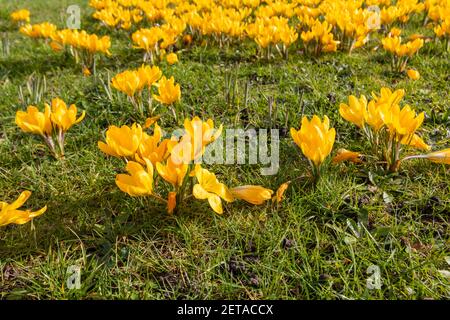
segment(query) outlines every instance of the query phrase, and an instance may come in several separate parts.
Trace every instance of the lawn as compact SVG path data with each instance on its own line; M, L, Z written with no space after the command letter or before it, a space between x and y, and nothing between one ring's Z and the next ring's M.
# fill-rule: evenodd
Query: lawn
M417 82L392 71L389 58L383 48L369 45L349 53L340 51L314 57L293 46L287 60L276 54L271 60L257 57L255 43L248 40L222 47L194 41L190 46L178 47L179 62L173 65L158 63L165 76L173 76L181 86L180 117L212 118L226 128L280 128L279 171L273 175L262 175L258 164L208 165L220 181L231 186L247 184L262 185L275 191L285 181L292 181L281 203L255 206L242 202L224 205L224 214L218 215L203 201L191 198L172 215L167 214L166 208L149 198L128 196L115 185L115 175L124 172L123 160L105 156L97 146L110 125L130 125L140 119L124 95L113 89L110 98L105 87L113 76L125 70L142 66L142 52L132 47L129 33L123 30L112 32L94 19L87 0L0 0L0 28L3 44L0 55L0 201L12 202L24 189L33 192L25 207L36 210L47 204L48 210L29 224L0 227L0 298L5 299L441 299L450 297L449 271L450 223L450 167L423 160L405 161L398 172L388 173L374 165L347 164L327 165L316 186L309 179L310 166L289 134L290 127L299 128L302 116L327 115L337 132L334 149L362 150L365 145L359 130L340 116L338 106L352 94L369 96L383 87L405 90L404 102L426 113L420 136L436 150L450 147L450 55L435 41L428 43L408 62L408 66L420 71L421 77ZM30 10L33 23L49 21L64 29L67 6L78 3L81 8L81 28L90 32L111 37L111 56L98 58L95 76L83 76L79 67L67 53L54 51L42 41L35 41L19 33L18 28L10 25L9 13L22 7ZM38 136L23 133L15 123L15 113L31 104L42 107L56 96L86 112L86 119L71 128L66 137L65 160L54 160ZM402 31L406 34L422 33L431 37L433 30L422 26L422 16L414 15ZM163 107L158 107L159 125L167 130L179 127L180 123ZM80 267L81 288L71 289L66 285L71 266ZM37 95L27 89L27 84L36 84L38 78L47 84ZM369 285L378 274L383 285L374 288Z

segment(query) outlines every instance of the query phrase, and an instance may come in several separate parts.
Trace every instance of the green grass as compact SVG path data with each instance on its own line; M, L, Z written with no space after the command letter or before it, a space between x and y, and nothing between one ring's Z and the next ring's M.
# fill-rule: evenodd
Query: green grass
M108 33L92 20L86 1L12 1L0 0L0 26L10 38L10 55L0 57L0 201L13 201L23 189L34 192L25 206L36 209L48 204L48 211L31 224L0 228L0 298L7 299L179 299L399 299L450 298L449 280L437 271L450 269L444 258L449 255L450 168L419 161L405 163L400 173L388 175L368 166L330 166L316 188L298 177L307 174L308 165L288 135L281 138L280 171L275 176L261 176L258 166L213 166L213 170L226 185L259 184L275 189L283 182L294 179L280 208L262 206L254 207L241 202L226 207L223 216L215 215L206 202L190 201L174 216L168 216L164 208L149 200L131 198L115 186L114 177L123 167L121 160L105 157L96 146L109 125L132 124L135 115L132 108L119 93L109 100L100 80L141 64L141 54L132 48L126 34L112 35L112 57L100 59L97 77L84 78L69 56L52 52L49 47L26 38L7 26L9 12L17 8L30 8L33 22L50 21L62 27L67 4L83 4L82 28L91 32ZM431 42L408 64L421 72L421 80L413 82L390 72L389 60L382 51L356 50L351 56L344 53L328 54L316 60L293 51L288 61L277 58L269 62L256 59L254 44L223 49L194 45L180 54L180 63L170 67L162 63L164 75L173 75L182 88L182 105L184 114L211 117L226 127L298 128L302 114L327 114L338 132L335 149L342 147L359 150L363 147L358 132L338 115L338 106L351 94L369 94L385 86L406 89L406 102L427 113L422 135L436 149L450 146L449 119L445 114L449 107L449 56ZM37 137L21 132L14 122L15 112L28 104L19 100L19 87L23 88L31 74L45 75L47 86L43 102L58 96L86 111L86 119L68 132L65 161L54 161ZM81 290L69 290L66 285L67 268L72 265L82 266ZM367 267L379 265L383 286L378 290L367 290ZM228 102L225 80L231 77L237 82L236 99ZM161 121L162 128L176 127L171 117L166 115ZM267 97L275 98L276 108L270 118ZM245 85L250 85L247 109L243 108Z

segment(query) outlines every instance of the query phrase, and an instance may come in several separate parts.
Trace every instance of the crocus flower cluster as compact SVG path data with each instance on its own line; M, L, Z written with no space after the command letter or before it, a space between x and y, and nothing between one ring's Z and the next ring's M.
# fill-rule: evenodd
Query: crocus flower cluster
M81 115L77 118L77 107L73 104L68 107L64 101L58 98L54 98L51 103L51 105L45 104L44 112L42 112L35 106L28 106L26 111L17 111L15 119L16 124L25 132L35 134L41 136L52 154L56 158L64 158L64 143L66 132L74 125L82 121L85 116L84 110ZM59 150L56 148L54 141L55 137L57 141Z
M417 158L426 158L435 162L448 163L447 156L450 156L446 150L427 155L409 156L404 158L400 157L404 146L410 146L416 149L427 151L431 149L418 134L418 132L424 120L424 112L417 114L415 110L409 105L399 106L405 92L400 89L393 91L388 88L382 88L379 95L372 93L373 99L369 101L363 94L360 98L350 95L348 104L344 103L340 103L339 112L343 118L359 127L369 142L372 148L372 156L384 163L386 168L390 171L397 171L402 160ZM342 152L335 158L335 162L355 159L359 158L360 154L346 152Z
M30 12L26 9L22 9L15 11L10 14L10 18L16 23L20 25L21 24L30 22Z
M152 100L154 99L164 105L172 105L181 99L181 89L179 84L176 84L174 78L172 77L168 79L164 76L162 76L162 72L159 67L155 66L142 65L140 68L133 70L127 70L116 75L112 80L112 86L116 89L126 94L129 100L140 114L144 115L144 89L148 89L148 108L150 113L152 113ZM152 94L152 87L157 87L157 94Z
M120 127L112 126L107 130L105 142L99 141L98 146L105 154L126 160L126 174L117 174L116 183L120 190L132 196L150 196L166 204L168 213L172 214L177 206L191 195L200 200L207 200L212 209L219 214L223 213L222 201L231 202L240 199L256 205L262 204L266 201L272 199L273 191L260 186L246 185L233 188L229 188L217 179L216 175L197 163L199 159L204 153L208 145L216 140L222 132L222 126L216 129L212 120L203 121L197 117L184 120L184 133L181 137L175 136L163 138L162 128L151 118L148 124L154 129L151 135L145 132L141 125L135 123L130 127L125 125ZM155 179L162 179L165 183L158 183L160 190L155 190ZM284 191L280 191L279 199ZM187 182L192 178L192 183Z

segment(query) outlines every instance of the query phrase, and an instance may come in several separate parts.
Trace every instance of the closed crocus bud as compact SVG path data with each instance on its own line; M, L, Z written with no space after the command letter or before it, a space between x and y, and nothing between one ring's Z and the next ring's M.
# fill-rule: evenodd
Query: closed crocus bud
M348 121L353 123L361 128L365 125L364 124L367 119L367 99L363 94L359 99L352 95L349 98L349 104L341 103L339 109L341 116Z
M15 121L16 123L24 132L36 134L43 136L50 136L52 132L51 114L50 107L47 105L44 112L40 112L37 107L33 106L28 106L27 111L17 111Z
M172 65L178 62L178 58L177 54L173 53L171 53L166 56L166 61L171 65Z
M429 160L436 163L447 164L449 164L450 166L450 148L446 149L427 154L425 157Z
M324 116L323 123L318 116L314 115L310 122L307 117L303 117L300 130L297 130L291 127L291 135L294 141L301 149L303 153L308 159L312 161L315 166L319 166L331 152L334 144L336 132L334 128L330 128L328 116Z
M139 72L135 71L127 70L118 74L113 78L111 83L114 88L126 94L130 97L133 97L137 92L141 90L145 84L145 80L140 76Z
M420 79L420 73L416 70L412 69L408 69L407 72L408 77L413 80L417 80Z
M230 189L231 194L237 199L240 199L252 204L257 205L261 205L266 201L272 198L273 191L264 187L255 185L245 185Z
M362 156L360 153L347 150L342 148L338 150L336 155L333 159L332 162L335 164L346 161L350 161L354 163L360 163L363 161L359 158Z
M169 192L168 197L167 204L167 208L168 214L173 214L174 210L176 206L176 199L177 193L175 192Z

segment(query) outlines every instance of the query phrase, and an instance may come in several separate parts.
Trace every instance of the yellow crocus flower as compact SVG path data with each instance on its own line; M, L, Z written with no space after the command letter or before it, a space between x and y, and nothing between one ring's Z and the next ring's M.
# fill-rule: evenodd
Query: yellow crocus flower
M79 123L84 119L85 115L85 111L84 110L77 120L77 108L73 103L68 109L66 103L62 100L58 98L53 98L51 104L52 111L51 118L53 125L63 132L67 132L73 125ZM46 107L48 106L46 103Z
M50 107L46 104L44 112L40 112L37 107L33 106L28 106L26 112L22 111L17 111L15 119L16 124L25 132L30 133L37 134L46 137L51 136L52 130L51 116L51 112Z
M112 80L112 86L116 89L126 94L130 97L132 97L138 92L142 89L146 79L140 77L139 73L133 70L127 70L120 73L115 76Z
M424 156L429 160L436 163L449 164L450 164L450 148L446 148L448 149L445 149L427 154L427 155Z
M182 141L186 140L189 141L192 149L190 156L192 161L197 158L203 154L206 146L207 145L215 141L221 134L223 129L222 125L217 129L214 128L214 122L211 118L206 121L203 121L197 116L191 119L187 118L184 121L184 127L186 131L186 135L183 137Z
M257 205L261 205L266 201L272 199L273 190L268 189L261 186L253 185L245 185L230 189L231 194L237 199L243 200L252 204Z
M179 84L175 84L173 76L169 79L163 76L156 85L158 89L158 95L153 95L154 99L163 104L170 105L180 100L181 96L181 89Z
M401 141L402 144L411 146L415 148L427 151L428 151L432 148L430 146L426 144L422 138L416 134L413 134L413 136L405 136Z
M166 61L170 64L168 65L172 65L178 62L178 58L176 54L174 53L169 53L166 57Z
M24 22L22 21L29 22L30 20L30 12L26 9L23 9L19 10L12 12L10 16L13 21L16 22Z
M188 170L188 165L184 163L179 163L173 160L172 157L169 157L166 162L166 164L159 162L156 163L156 168L158 173L163 179L171 184L176 188L180 187L183 183L183 182Z
M155 66L142 65L138 70L137 68L137 73L140 80L140 87L142 88L145 86L150 86L157 82L161 77L162 76L162 72L159 67Z
M304 155L317 167L321 164L330 153L333 147L336 133L334 128L330 129L329 120L325 115L323 123L318 116L314 115L310 122L307 117L303 117L300 130L298 130L291 128L290 132L294 141L301 149Z
M416 70L412 69L408 69L407 72L408 77L413 80L417 80L420 79L420 73Z
M13 203L9 204L5 202L0 202L0 227L5 226L9 224L24 224L28 222L32 219L42 214L47 210L47 206L45 206L39 210L33 212L29 210L18 210L27 200L30 197L31 193L30 191L24 191Z
M133 124L131 128L126 125L121 126L123 127L110 126L106 133L106 137L105 142L99 141L98 146L102 152L115 157L123 157L133 159L136 153L141 142L142 136L142 127L138 124Z
M195 170L195 175L197 179L198 183L194 185L193 190L193 194L195 198L202 200L207 199L211 207L216 213L221 214L223 213L221 198L228 202L232 202L234 199L232 194L224 184L219 182L216 177L214 173L202 168L198 165Z
M405 105L401 110L398 105L394 105L388 112L390 113L390 121L385 123L388 126L391 133L396 133L399 137L410 136L414 134L416 130L420 127L423 122L424 118L424 112L423 112L416 116L416 112L408 105Z
M363 127L367 119L367 100L363 94L359 99L353 95L349 95L349 104L341 103L340 105L339 112L342 117L348 121L353 123L359 127L359 129Z
M337 152L336 156L332 158L332 163L335 164L346 161L350 161L354 163L362 163L362 160L359 158L362 156L360 152L355 152L342 148L337 151Z
M132 196L147 196L152 194L153 190L153 166L150 161L146 160L145 159L146 169L140 164L133 161L129 161L126 166L126 169L129 174L118 174L116 177L116 184L120 190Z

